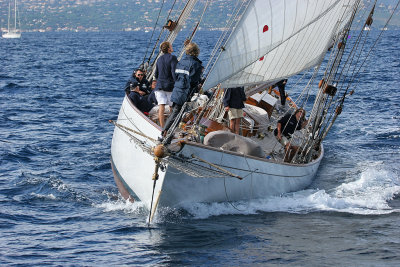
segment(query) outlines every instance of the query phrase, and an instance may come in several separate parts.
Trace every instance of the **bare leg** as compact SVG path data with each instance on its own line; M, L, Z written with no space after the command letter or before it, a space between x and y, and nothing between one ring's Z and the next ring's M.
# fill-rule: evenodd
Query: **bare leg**
M289 145L289 144L285 146L285 155L284 162L291 162L296 153L299 148L300 147Z
M239 135L240 123L241 118L238 118L234 119L234 131L237 135L238 133Z
M165 117L164 113L165 109L165 105L164 104L160 104L159 107L158 115L159 121L161 128L164 128L165 122Z
M229 127L232 133L236 132L235 131L235 119L231 119L230 122Z
M290 154L289 156L290 152L290 145L289 143L285 145L285 153L284 162L290 162Z
M289 162L291 162L297 152L298 148L297 146L291 146L291 148Z

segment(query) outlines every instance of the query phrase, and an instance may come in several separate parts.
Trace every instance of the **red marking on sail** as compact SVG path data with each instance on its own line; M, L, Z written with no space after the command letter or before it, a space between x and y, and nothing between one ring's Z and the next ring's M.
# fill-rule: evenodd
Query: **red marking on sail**
M269 30L269 29L268 25L264 25L263 29L263 33Z
M264 58L264 56L260 58L259 61L262 61Z

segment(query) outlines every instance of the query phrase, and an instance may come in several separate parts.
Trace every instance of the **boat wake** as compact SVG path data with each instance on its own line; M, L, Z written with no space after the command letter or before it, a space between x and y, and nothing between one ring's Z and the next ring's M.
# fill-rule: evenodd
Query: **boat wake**
M213 216L228 215L243 215L258 214L268 212L282 212L304 214L316 212L337 212L361 215L381 215L395 213L400 213L400 205L390 205L391 201L399 201L400 189L400 178L395 172L385 167L382 162L366 162L356 167L355 173L352 172L347 179L343 183L331 189L309 189L268 198L249 201L228 202L220 203L198 203L183 205L183 209L164 208L160 208L154 222L177 221L188 219L205 219ZM133 203L123 200L121 196L116 199L110 197L108 202L94 205L106 212L122 211L125 213L146 219L148 215L148 211L143 202L137 201Z
M357 167L358 171L356 177L349 177L349 180L330 190L318 189L309 189L266 199L247 202L200 204L186 206L185 209L196 218L205 218L217 215L244 214L256 214L262 212L308 213L325 211L334 212L339 212L362 215L380 215L400 212L399 205L391 206L390 201L397 201L400 194L400 178L395 172L385 167L382 162L368 162Z

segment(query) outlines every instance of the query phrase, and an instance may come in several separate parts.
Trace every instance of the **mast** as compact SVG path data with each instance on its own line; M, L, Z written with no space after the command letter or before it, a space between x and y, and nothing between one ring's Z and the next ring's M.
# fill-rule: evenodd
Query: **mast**
M181 30L185 24L187 19L189 18L190 14L194 8L194 7L198 0L188 0L177 21L176 22L170 21L171 24L167 27L163 26L166 28L170 30L170 32L168 36L165 41L169 41L172 45L178 34ZM155 64L157 60L161 55L161 51L160 51L150 67L151 71L151 73L148 77L153 77L155 72Z
M14 22L15 20L14 25L14 29L16 33L17 29L17 0L14 1L15 4L14 9L14 14L15 12L14 17Z
M10 32L10 24L11 10L11 2L9 2L9 6L8 19L8 32Z

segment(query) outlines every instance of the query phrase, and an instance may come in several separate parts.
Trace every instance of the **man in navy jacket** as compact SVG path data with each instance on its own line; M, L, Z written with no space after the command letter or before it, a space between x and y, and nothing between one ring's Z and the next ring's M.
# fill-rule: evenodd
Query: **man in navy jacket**
M174 86L172 93L171 98L173 105L172 113L167 120L163 133L164 135L171 126L180 112L181 109L185 102L189 101L193 94L198 91L198 86L201 79L202 69L202 62L198 58L200 51L196 43L188 43L185 48L186 55L179 61L176 67L175 74L176 78Z
M164 54L158 58L156 65L155 77L157 80L155 95L159 106L158 116L160 125L163 129L165 118L164 113L166 104L172 107L172 103L170 99L174 85L175 77L175 73L176 65L178 61L176 56L172 55L173 49L172 45L168 42L163 42L160 46L160 50Z
M128 94L128 96L136 107L143 112L148 112L148 104L147 97L151 92L150 84L149 83L145 77L144 79L144 70L140 69L138 69L133 73L131 77L128 81L125 87L125 90Z

